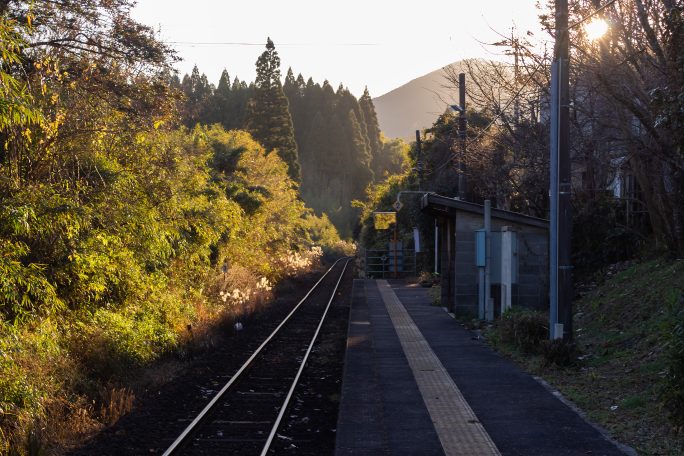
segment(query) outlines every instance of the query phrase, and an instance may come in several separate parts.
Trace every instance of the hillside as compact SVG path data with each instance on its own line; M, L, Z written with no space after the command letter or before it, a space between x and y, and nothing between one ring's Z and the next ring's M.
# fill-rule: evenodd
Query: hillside
M386 137L398 137L409 140L415 138L415 130L430 127L438 116L446 109L448 104L457 102L458 96L455 92L444 87L447 83L444 77L443 68L440 68L405 84L383 95L373 99L381 130ZM461 62L455 62L451 64L457 68L461 68Z
M642 454L684 454L684 441L674 436L667 417L673 408L663 408L665 380L674 367L668 359L672 354L671 346L676 343L672 332L677 319L681 319L684 291L684 261L661 259L633 264L621 271L624 266L608 271L604 282L575 302L575 319L578 345L583 354L583 363L575 376L556 372L552 379L563 392L586 412L590 419L607 428L618 440L626 442Z
M673 346L681 347L681 332L674 330L677 321L681 325L684 300L684 262L680 260L668 260L663 258L637 263L624 263L610 266L598 283L577 284L581 298L574 302L576 340L580 355L576 366L563 368L548 364L542 355L522 352L500 343L496 344L498 348L513 357L529 371L543 378L580 408L590 420L605 428L617 440L632 447L641 455L684 455L684 439L681 433L677 436L674 428L668 420L669 413L681 413L681 408L675 410L675 403L671 400L666 403L664 394L671 398L673 393L666 393L667 379L681 370L681 362L673 364Z

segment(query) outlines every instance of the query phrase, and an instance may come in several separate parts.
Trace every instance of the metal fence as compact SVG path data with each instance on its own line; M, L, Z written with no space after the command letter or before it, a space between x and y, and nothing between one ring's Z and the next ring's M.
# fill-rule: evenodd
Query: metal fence
M416 255L415 250L406 249L396 250L396 262L393 250L366 250L364 255L365 261L365 276L371 278L391 278L395 276L400 277L410 276L416 274Z

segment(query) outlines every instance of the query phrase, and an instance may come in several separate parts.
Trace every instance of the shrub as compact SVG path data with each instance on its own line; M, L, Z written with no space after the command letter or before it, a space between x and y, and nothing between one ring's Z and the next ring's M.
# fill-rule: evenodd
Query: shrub
M90 318L86 317L76 323L78 330L72 332L73 339L71 350L89 369L93 377L104 380L123 377L133 369L154 360L177 346L178 336L168 318L149 306L132 307L115 311L99 308Z
M679 428L684 427L684 294L679 299L679 301L670 312L669 320L670 324L669 341L669 347L666 354L667 366L667 372L662 390L660 396L663 405L668 412L670 420L675 426Z
M45 276L43 265L32 263L25 265L21 260L28 252L28 248L22 243L0 239L0 312L5 319L19 321L46 314L50 314L64 306L59 298L54 287Z
M505 343L511 343L518 347L523 351L530 352L538 351L540 346L541 342L546 340L548 336L548 319L544 313L532 310L520 308L511 308L504 313L497 325L496 331L498 340Z
M558 339L554 340L546 340L542 341L540 346L545 366L554 365L561 367L568 367L576 364L578 359L579 353L578 347L575 343L566 341L562 339Z
M352 256L356 255L356 244L350 241L344 240L339 240L330 245L323 245L324 257L329 260L332 259L336 259L342 256Z
M573 195L573 253L572 262L579 271L592 271L605 265L631 259L635 257L643 238L633 229L625 226L624 205L607 192L593 197L585 194Z

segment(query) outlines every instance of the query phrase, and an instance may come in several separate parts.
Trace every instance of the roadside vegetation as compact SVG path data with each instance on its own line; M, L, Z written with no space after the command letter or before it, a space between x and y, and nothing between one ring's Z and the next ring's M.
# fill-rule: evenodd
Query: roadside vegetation
M590 420L604 427L615 439L632 447L644 455L684 455L684 435L682 429L684 379L682 364L684 297L684 261L660 258L611 268L595 276L596 282L587 284L589 288L575 304L576 344L558 343L554 352L548 339L548 314L526 310L516 310L507 314L485 333L489 343L518 362L524 369L544 379L580 408Z
M172 84L173 51L156 41L152 30L133 21L128 14L131 1L92 1L40 2L12 0L0 3L0 329L0 454L25 455L57 453L117 420L135 405L135 384L168 381L174 364L159 361L184 358L221 319L269 303L275 285L285 278L316 268L323 256L353 253L354 245L341 239L325 214L315 214L300 198L295 149L284 150L278 141L294 143L292 125L283 119L279 136L266 148L247 131L198 124L184 125L179 113L187 100ZM263 89L265 79L254 88L262 97L251 103L286 103L283 97ZM271 48L261 58L278 58ZM267 80L275 75L261 72Z

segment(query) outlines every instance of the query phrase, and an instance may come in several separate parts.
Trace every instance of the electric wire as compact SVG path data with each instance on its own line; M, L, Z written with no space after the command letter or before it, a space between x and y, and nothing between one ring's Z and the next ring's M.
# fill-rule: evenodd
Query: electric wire
M580 25L597 14L604 10L608 7L617 2L619 0L610 0L609 2L595 10L595 11L568 26L567 30L569 30L576 27L576 26Z
M480 139L499 119L506 111L510 107L512 103L518 99L527 85L537 73L544 65L543 63L539 63L520 88L508 102L484 129L482 129L476 137L466 143L466 149ZM590 19L615 3L620 0L610 0L609 2L567 27L569 30L578 26ZM433 174L441 170L454 160L455 156L450 156L447 160L436 168L425 174L428 175Z
M202 46L248 46L250 47L255 46L264 47L264 42L257 43L255 42L223 42L217 41L213 42L209 41L208 42L194 41L164 41L164 44L173 45ZM362 42L358 43L309 43L303 42L301 43L278 43L278 46L300 46L304 47L311 46L325 46L348 47L362 47L379 46L379 43L366 43Z

